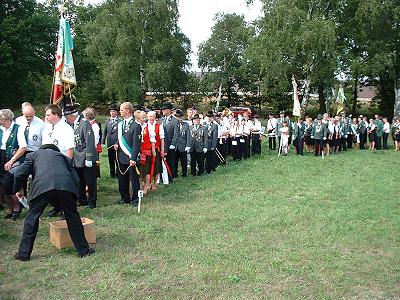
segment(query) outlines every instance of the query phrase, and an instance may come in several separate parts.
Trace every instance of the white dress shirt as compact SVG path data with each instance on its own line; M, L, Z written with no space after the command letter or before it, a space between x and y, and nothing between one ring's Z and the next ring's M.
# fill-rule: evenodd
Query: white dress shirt
M42 144L52 144L56 145L59 149L61 153L65 155L67 150L75 147L74 131L71 126L61 119L59 122L54 125L49 123L45 123L42 136Z
M27 137L27 151L35 151L39 149L42 144L42 135L44 127L44 121L39 118L35 116L34 117L32 121L31 121L29 125L29 129ZM20 125L23 130L25 137L25 131L28 126L28 122L24 116L23 116L16 119L16 123Z
M384 133L390 133L390 126L389 122L385 122L387 123L384 123L383 130Z

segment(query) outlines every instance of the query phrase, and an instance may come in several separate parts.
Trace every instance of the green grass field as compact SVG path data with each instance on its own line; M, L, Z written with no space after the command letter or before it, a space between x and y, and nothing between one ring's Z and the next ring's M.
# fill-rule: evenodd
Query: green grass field
M322 159L311 156L297 157L293 155L278 158L263 147L264 155L247 161L233 162L220 168L214 174L197 178L177 179L173 185L163 187L145 198L141 214L131 207L112 204L118 199L117 182L109 178L105 156L102 157L102 174L99 206L96 210L82 209L80 215L95 219L98 241L95 255L80 260L74 249L57 250L49 242L49 218L43 217L31 261L26 263L13 260L12 256L17 249L21 235L23 218L15 222L0 219L0 299L280 299L400 299L400 293L400 153L392 151L349 151Z

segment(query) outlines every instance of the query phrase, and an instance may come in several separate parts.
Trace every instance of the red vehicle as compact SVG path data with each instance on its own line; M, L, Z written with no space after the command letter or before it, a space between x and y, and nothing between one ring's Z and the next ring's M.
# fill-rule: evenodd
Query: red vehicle
M251 118L258 113L256 111L253 107L245 106L234 106L229 109L234 113L234 115L235 117L239 115L240 114L244 115L242 114L248 113Z

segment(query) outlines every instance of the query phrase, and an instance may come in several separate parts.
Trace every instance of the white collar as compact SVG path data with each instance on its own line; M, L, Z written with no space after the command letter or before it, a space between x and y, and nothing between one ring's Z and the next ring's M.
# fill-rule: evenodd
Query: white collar
M12 121L10 126L7 130L4 126L0 126L3 131L6 132L11 131L15 123L16 122Z
M78 115L74 121L73 123L74 127L78 124L79 124L80 120L80 116Z
M131 117L124 119L124 121L126 124L130 122L133 118L133 116L129 116Z

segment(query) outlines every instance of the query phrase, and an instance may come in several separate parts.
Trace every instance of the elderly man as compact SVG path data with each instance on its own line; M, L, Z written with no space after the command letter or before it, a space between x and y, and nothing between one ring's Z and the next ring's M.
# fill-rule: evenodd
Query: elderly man
M96 207L97 201L97 180L95 163L98 159L98 155L95 142L95 137L92 126L87 119L76 111L75 107L71 107L70 110L65 110L64 113L68 123L74 128L75 147L73 151L73 165L80 179L79 186L79 196L78 201L80 206L86 206L92 209ZM86 185L88 188L88 198L86 195ZM84 112L88 114L89 109L85 109Z
M22 107L22 116L17 118L15 122L23 129L27 144L27 149L25 154L38 150L42 144L42 134L44 127L44 121L39 118L35 116L35 111L32 105L28 104Z
M199 176L204 174L204 156L207 151L208 132L206 126L200 125L200 119L198 114L195 114L192 119L193 124L190 128L190 133L192 137L191 142L191 147L190 151L191 159L190 163L191 165L191 174L194 176L198 175ZM198 172L196 172L196 165L198 168Z
M165 151L166 159L167 163L171 169L173 179L177 177L177 170L175 169L176 147L179 132L178 121L172 114L173 105L168 102L163 104L162 108L162 112L163 116L160 120L160 122L164 127L166 135L165 138ZM172 178L170 178L169 182L172 182Z
M178 174L178 162L181 161L182 177L187 177L187 154L189 153L191 144L191 135L190 131L189 124L183 120L183 114L181 110L177 110L175 115L178 121L178 135L176 144L176 148L174 162L175 162L174 169Z
M23 156L27 147L23 129L13 121L14 115L12 111L8 109L1 109L0 112L0 184L4 193L4 197L10 208L10 212L5 216L6 220L10 218L14 220L18 218L20 214L20 207L18 199L13 194L12 188L13 184L13 176L12 172L16 166L20 165L23 161Z
M71 164L71 160L59 152L59 149L54 145L50 144L43 146L35 152L28 154L24 163L16 169L14 176L14 191L18 196L22 196L20 191L29 174L34 174L33 179L31 192L29 196L30 200L30 208L25 220L22 239L20 244L18 253L15 254L15 258L22 261L28 261L30 259L39 225L39 219L47 205L52 201L56 202L64 212L70 235L73 242L78 253L81 257L89 255L96 251L90 248L85 238L83 228L76 205L77 192L77 176Z

